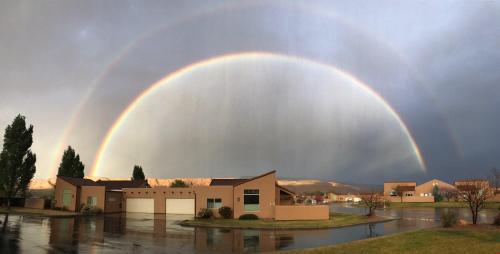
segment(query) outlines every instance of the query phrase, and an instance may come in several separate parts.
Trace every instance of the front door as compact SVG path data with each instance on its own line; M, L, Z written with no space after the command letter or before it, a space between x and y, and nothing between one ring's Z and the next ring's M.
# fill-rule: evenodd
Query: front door
M68 189L65 189L63 192L63 196L62 205L67 208L69 208L71 204L72 198L72 191Z

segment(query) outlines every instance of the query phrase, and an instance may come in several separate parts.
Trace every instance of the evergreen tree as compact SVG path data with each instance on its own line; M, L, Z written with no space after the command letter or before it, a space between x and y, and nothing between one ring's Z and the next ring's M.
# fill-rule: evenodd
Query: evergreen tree
M436 185L433 187L432 194L434 197L434 201L437 202L441 202L443 198L441 194L438 186Z
M33 142L33 126L31 125L27 128L26 128L25 116L17 115L12 124L7 126L5 130L4 137L3 149L0 155L0 189L8 199L7 205L10 209L10 199L20 194L24 195L36 171L36 156L30 149Z
M174 180L172 183L171 181L170 187L176 188L174 187L188 187L188 184L181 179L178 179Z
M62 176L79 178L83 178L84 176L84 164L80 161L80 157L71 146L68 146L68 147L64 152L58 171L58 176Z
M145 180L145 177L142 167L138 165L135 165L133 171L132 181L133 180Z

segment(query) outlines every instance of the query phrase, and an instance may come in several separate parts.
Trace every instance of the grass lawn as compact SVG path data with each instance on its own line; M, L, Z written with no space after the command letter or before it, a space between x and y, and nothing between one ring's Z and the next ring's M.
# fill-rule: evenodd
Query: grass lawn
M419 203L415 202L402 202L404 203L397 202L393 202L390 204L390 208L409 207L432 207L453 208L468 208L468 204L464 202L448 202L442 201L444 202L423 202ZM487 202L485 208L497 209L500 205L500 202Z
M6 209L8 208L0 207L0 214L6 214L6 213L10 214L27 215L35 216L48 217L57 217L72 216L79 215L79 213L66 211L62 211L46 209L42 210L40 209L36 209L17 207L13 207L9 210Z
M186 226L210 227L225 228L233 228L256 229L315 229L328 228L341 227L353 225L392 220L392 219L374 216L372 217L368 217L360 215L346 214L335 213L330 215L330 219L328 220L289 221L260 220L219 219L202 219L188 220L181 222L181 225Z
M488 225L481 225L477 226L462 226L449 229L437 228L416 231L389 236L357 241L333 246L329 246L309 249L305 249L282 253L304 253L308 254L345 253L364 253L382 254L389 253L408 253L421 254L437 253L442 254L473 253L489 253L491 254L500 253L500 227Z

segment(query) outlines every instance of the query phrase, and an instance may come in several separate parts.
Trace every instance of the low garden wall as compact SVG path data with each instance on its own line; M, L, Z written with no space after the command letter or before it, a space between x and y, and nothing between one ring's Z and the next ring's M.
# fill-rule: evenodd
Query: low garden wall
M45 199L41 198L27 198L25 201L24 207L26 208L43 209L44 209L45 205Z
M302 205L279 205L275 207L275 220L329 220L329 206L325 205L312 205L308 206Z
M430 196L404 196L402 200L404 202L434 202L434 197ZM396 203L401 202L401 197L397 196L384 196L383 198L388 201Z

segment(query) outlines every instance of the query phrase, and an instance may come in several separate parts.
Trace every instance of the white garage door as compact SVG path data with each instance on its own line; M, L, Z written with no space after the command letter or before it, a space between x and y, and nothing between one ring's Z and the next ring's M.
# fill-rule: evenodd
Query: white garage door
M126 203L126 210L127 212L146 213L154 213L154 199L138 198L127 198Z
M191 215L195 213L195 200L193 199L166 199L166 213L169 214L187 214Z

